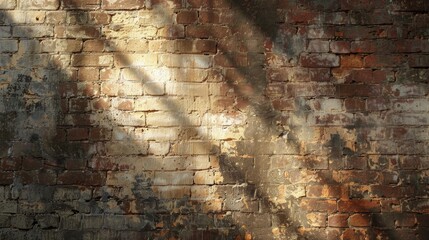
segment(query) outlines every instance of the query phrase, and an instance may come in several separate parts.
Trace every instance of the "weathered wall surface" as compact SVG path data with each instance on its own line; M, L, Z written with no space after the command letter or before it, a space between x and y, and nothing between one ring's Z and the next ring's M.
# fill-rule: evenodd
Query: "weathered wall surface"
M0 0L0 239L427 239L429 235L429 98L429 2L424 0L313 0L218 0Z

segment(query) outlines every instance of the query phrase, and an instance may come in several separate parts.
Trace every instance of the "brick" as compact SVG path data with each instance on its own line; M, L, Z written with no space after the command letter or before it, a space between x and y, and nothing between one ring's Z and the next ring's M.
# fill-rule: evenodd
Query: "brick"
M64 172L59 174L58 177L58 184L61 185L75 185L94 186L99 186L104 184L106 179L106 177L103 173L99 172L79 171L66 171Z
M318 185L310 185L306 187L306 195L307 197L326 198L339 198L341 195L341 188L340 186Z
M181 12L177 13L176 20L178 24L190 24L196 22L198 18L198 13L195 11L179 11Z
M349 200L343 201L345 200L340 200L338 203L338 208L340 212L379 212L380 210L380 203L379 201L361 200Z
M168 154L170 150L170 143L168 142L150 142L149 145L148 153L151 154L159 156L164 156Z
M329 50L329 45L330 45L329 41L323 40L310 40L307 49L308 52L317 53L327 53Z
M67 130L67 138L69 141L86 140L87 140L89 136L89 132L88 129L84 128L72 128Z
M149 113L147 116L147 126L161 126L159 127L168 126L191 126L200 125L201 121L202 120L194 115L185 115L182 113L174 113L152 112L154 113Z
M328 218L328 226L331 227L342 227L340 228L348 227L348 221L349 215L345 214L336 214L334 215L329 215Z
M200 10L198 15L198 19L200 23L212 23L217 24L215 23L220 23L221 18L221 14L217 11L213 10L208 11L206 10Z
M342 85L337 85L336 92L338 96L343 97L375 97L380 96L381 92L381 86L379 85L367 85L347 84L340 84Z
M111 66L113 62L113 58L111 55L95 54L77 54L72 56L72 65L78 67L80 66L85 67L89 67L93 66L96 67L100 66L108 67L106 66Z
M15 52L18 50L18 41L16 40L0 40L0 53Z
M354 214L350 216L349 221L350 226L357 227L367 227L371 225L371 216L367 214Z
M23 9L28 10L26 9L43 10L54 10L59 8L60 2L59 0L29 0L27 1L20 1L20 8Z
M326 53L322 53L320 54L313 54L301 55L300 62L302 67L336 67L340 66L340 61L339 57L333 54Z
M185 30L185 36L193 38L206 38L221 39L227 37L231 35L231 31L228 27L224 26L214 25L209 26L205 25L189 25Z
M331 41L329 46L332 53L336 53L343 54L350 53L350 50L351 46L350 42L346 41Z
M101 5L102 9L111 10L128 10L139 9L143 7L145 1L135 0L103 0Z
M11 226L15 228L22 229L31 229L33 226L34 219L33 217L19 214L20 215L15 215L11 220Z
M177 171L175 172L156 172L153 184L156 185L189 185L193 184L194 173L192 172L183 172Z
M365 62L364 66L367 67L374 67L372 68L379 67L397 67L401 65L404 60L402 56L396 55L385 55L387 56L381 55L370 55L365 57Z
M130 141L116 141L114 142L112 141L105 144L107 154L112 156L127 155L143 155L147 154L148 148L148 147L147 143L134 143Z
M163 66L172 67L197 68L208 68L212 66L213 59L209 56L203 55L181 55L175 54L173 55L161 55L160 62Z
M126 55L123 54L119 55L115 55L115 66L118 67L129 67L148 66L156 66L158 62L158 56L155 54L128 54Z
M180 199L186 197L190 197L190 187L188 186L156 186L158 187L153 187L153 190L159 198L164 199Z
M63 0L63 4L64 8L71 9L95 9L99 8L101 0L77 0L79 1L73 0Z
M28 38L34 38L49 37L53 37L54 33L54 30L52 26L42 25L36 25L32 26L14 26L12 30L13 34L13 36L17 37Z
M364 60L362 56L358 55L348 55L346 56L341 56L341 67L354 68L360 68L364 66Z
M16 6L16 0L4 0L6 1L2 1L0 4L0 9L14 9Z
M58 215L48 214L44 214L46 215L40 215L36 216L36 221L37 221L39 226L43 229L52 228L57 228L59 225L59 219L60 219Z
M179 143L173 146L173 151L175 154L184 155L196 155L209 154L211 151L212 146L210 142L202 141L187 141L189 142L185 142Z
M81 25L77 26L75 25L71 25L69 26L56 26L55 28L55 32L58 38L67 38L84 39L88 39L99 38L100 36L100 28L95 26Z
M76 40L69 40L57 39L55 40L49 39L41 41L41 51L44 52L67 52L72 53L81 51L82 47L82 41Z

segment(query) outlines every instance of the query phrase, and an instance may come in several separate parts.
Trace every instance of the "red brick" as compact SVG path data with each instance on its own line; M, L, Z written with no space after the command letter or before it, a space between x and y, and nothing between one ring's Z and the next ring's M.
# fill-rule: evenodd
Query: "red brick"
M25 170L37 170L43 168L43 160L41 159L29 157L24 157L22 160L22 169Z
M86 165L86 160L82 159L67 159L65 162L65 169L70 170L81 170L85 169Z
M372 53L376 51L377 49L376 41L372 40L363 40L359 41L355 41L351 42L351 52L354 53Z
M373 201L369 200L340 200L338 203L338 210L341 212L380 212L381 209L380 202L376 200Z
M70 141L84 140L88 140L88 129L86 128L70 128L72 129L67 129L67 139Z
M395 43L395 50L396 52L405 53L410 53L419 52L423 49L421 48L422 44L422 41L420 40L412 40L406 39L408 40L399 40L396 42Z
M208 11L204 10L203 10L199 12L199 22L202 23L220 23L220 16L219 12L217 12L213 10Z
M294 9L294 11L288 12L286 16L286 22L296 24L314 24L318 22L319 18L319 14L317 11L303 10Z
M64 172L59 174L58 177L58 184L63 185L74 185L95 186L100 186L105 184L106 177L105 173L101 172L78 171L66 171Z
M0 174L0 185L9 185L13 183L14 176L14 172L9 172L1 171Z
M354 214L350 216L349 221L350 226L355 227L367 227L371 225L371 216L367 214Z
M326 53L322 53L318 54L311 54L301 55L300 62L302 67L338 67L339 65L339 58L337 55Z
M176 20L178 24L190 24L196 22L198 18L198 14L197 11L183 11L183 10L178 13L177 12Z
M348 55L346 56L341 56L341 67L350 68L359 68L363 67L364 63L363 57L359 55Z
M346 111L351 112L361 112L366 110L366 102L364 99L356 98L347 98L349 99L345 99L345 105Z
M127 111L132 111L134 108L134 101L130 100L123 100L125 101L121 101L118 106L118 110Z
M417 223L416 215L415 214L405 213L406 214L402 213L404 214L398 214L395 222L395 226L400 227L414 227Z
M334 215L329 215L328 218L328 226L331 227L339 227L343 228L348 226L348 221L349 215L347 214L336 214Z
M276 110L283 111L291 111L295 110L295 101L290 99L277 99L272 101L273 108Z
M368 231L365 229L354 229L348 228L350 229L347 229L343 232L342 237L341 239L346 240L363 240L370 239Z
M226 67L244 67L248 65L248 61L247 54L243 53L230 53L224 54L225 53L220 53L214 56L214 64L215 66Z
M396 67L401 65L401 64L404 60L402 56L396 55L370 55L365 57L365 62L364 66L367 67L375 68L386 67Z
M341 186L337 185L308 185L306 188L307 193L307 197L326 198L338 198L340 197L342 192L341 190Z
M409 66L412 67L429 67L429 56L427 55L412 55L408 57Z
M2 158L4 159L0 159L0 171L6 171L17 170L21 168L22 166L22 158Z
M93 141L106 140L110 140L111 138L111 131L110 129L100 128L90 128L89 135L89 140Z
M106 110L110 108L110 103L109 99L103 98L97 98L99 99L94 99L92 102L92 108L96 110Z
M381 86L379 85L371 85L351 84L340 84L336 86L336 92L337 96L342 97L373 97L380 96L382 91L381 90Z
M70 112L76 113L77 112L81 112L81 113L90 111L90 108L89 99L83 98L72 98L74 99L70 99Z
M346 53L350 53L351 43L347 41L331 41L330 44L330 48L331 52L336 53L344 54Z
M301 208L307 211L321 211L331 213L336 211L337 210L337 206L336 200L325 200L313 199L305 198L301 200L300 205Z

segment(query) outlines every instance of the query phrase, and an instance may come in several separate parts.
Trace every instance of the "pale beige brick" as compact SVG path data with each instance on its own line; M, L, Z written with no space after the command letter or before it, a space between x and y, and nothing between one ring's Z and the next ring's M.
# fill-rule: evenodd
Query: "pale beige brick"
M208 96L209 91L208 86L208 84L204 83L180 83L168 82L170 83L166 83L166 93L170 95L174 95L193 96Z
M211 142L207 141L183 141L185 142L180 142L175 144L173 147L173 152L174 154L183 155L205 155L211 153L212 151L213 146Z
M14 9L16 6L16 0L4 0L0 1L0 9Z
M32 37L36 38L45 37L52 37L54 34L53 27L48 25L35 25L33 26L14 26L13 29L13 36L18 37L30 38Z
M116 156L120 155L123 156L130 155L134 155L147 154L148 145L146 142L138 141L140 142L132 141L109 141L111 142L107 142L105 146L107 154L112 156Z
M188 54L184 55L174 54L164 54L160 56L160 64L163 66L172 67L193 68L208 68L212 66L213 59L211 56L205 55L200 55Z
M45 22L46 15L45 12L41 11L27 11L26 16L26 23L29 24L40 24Z
M3 39L5 40L0 40L0 53L12 52L16 52L18 49L18 41L16 40Z
M159 156L164 156L168 154L170 150L170 143L168 142L160 142L150 141L149 144L149 148L148 153L151 154Z
M102 8L108 10L125 10L138 9L143 7L144 5L144 1L138 0L104 0L102 3Z
M49 11L46 13L46 17L45 22L48 24L64 24L66 21L67 12L65 11Z
M41 9L52 10L58 9L58 8L60 4L60 0L21 0L20 2L20 6L18 6L22 9L33 9L37 10Z
M145 115L144 113L134 112L124 112L120 111L116 113L115 113L113 117L114 120L119 124L125 126L134 126L138 127L139 126L141 127L146 125L145 122Z
M155 172L155 177L153 183L155 185L189 185L193 184L194 172L176 171L172 172Z
M173 69L172 72L172 80L179 82L202 82L206 80L208 76L208 71L203 69L195 69L181 68L179 69Z
M161 127L172 126L197 126L201 124L201 121L199 116L194 114L186 114L175 112L152 112L147 114L147 125L150 126L157 126Z
M99 27L95 26L76 25L73 25L69 26L56 26L55 29L55 33L58 38L76 38L87 39L98 38L100 37L100 33L101 31Z
M17 10L7 11L7 18L4 19L5 23L9 23L12 25L20 24L24 24L26 19L26 12L24 11Z
M188 186L158 186L156 187L152 187L153 190L160 199L180 199L186 197L190 197L190 187Z
M119 84L118 91L118 95L121 96L139 96L143 95L143 90L142 83L138 81L124 81L120 83L115 83L118 84Z
M175 128L143 128L145 129L136 130L136 134L138 139L152 140L161 141L165 141L174 140L178 139L179 131L179 129Z
M87 67L96 66L111 66L113 62L113 58L111 55L103 54L77 54L72 56L72 65L75 66L83 66Z
M135 111L167 111L171 110L171 106L169 106L169 101L174 101L174 99L172 99L164 97L157 97L143 96L145 97L140 97L135 100Z
M159 57L155 54L122 54L118 55L115 55L115 66L120 67L141 66L156 66L158 61L157 58Z
M210 185L214 184L214 175L213 171L197 171L196 173L195 171L194 182L196 184Z
M10 33L12 33L11 29L13 29L9 26L0 26L0 37L5 38L7 38L11 36L12 34Z
M46 39L41 42L42 53L43 52L77 52L81 51L82 47L82 42L81 40L63 39Z
M143 84L144 93L145 95L160 96L165 94L166 93L165 88L165 84L161 82L147 82Z

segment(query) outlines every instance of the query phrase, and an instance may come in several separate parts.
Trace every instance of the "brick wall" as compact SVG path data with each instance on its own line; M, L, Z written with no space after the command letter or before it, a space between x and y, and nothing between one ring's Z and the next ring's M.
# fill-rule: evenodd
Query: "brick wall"
M422 0L242 0L0 0L0 239L345 239L427 239L429 235L429 85L429 2Z

